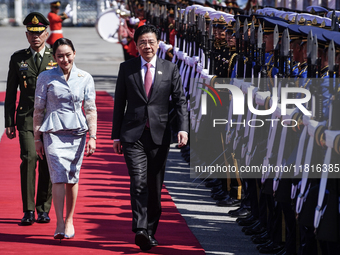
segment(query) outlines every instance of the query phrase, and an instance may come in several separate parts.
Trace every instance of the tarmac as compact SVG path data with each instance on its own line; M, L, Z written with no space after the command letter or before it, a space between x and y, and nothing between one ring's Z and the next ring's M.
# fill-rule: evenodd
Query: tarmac
M206 188L200 179L195 180L190 177L189 164L184 161L181 156L180 150L175 148L175 144L172 144L167 163L165 179L165 184L180 213L185 219L189 227L205 250L207 254L242 255L246 255L259 254L250 240L250 236L245 236L233 218L226 215L228 211L237 207L217 207L214 200L210 196L210 189ZM76 55L75 62L78 68L82 69L90 73L94 78L97 91L106 91L113 96L120 63L124 61L122 48L120 44L112 44L101 39L94 27L69 27L63 28L64 36L72 41L76 50ZM10 57L15 51L26 48L29 46L25 36L25 27L15 27L5 26L0 28L0 32L2 35L0 42L0 92L5 91L8 68ZM3 135L4 127L4 110L3 103L0 102L0 131ZM1 139L7 139L4 135Z

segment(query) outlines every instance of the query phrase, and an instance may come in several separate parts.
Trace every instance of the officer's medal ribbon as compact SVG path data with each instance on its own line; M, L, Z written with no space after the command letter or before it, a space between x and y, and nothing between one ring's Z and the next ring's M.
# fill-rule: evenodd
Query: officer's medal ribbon
M26 62L22 61L21 62L20 67L19 71L20 71L22 76L24 80L24 87L27 88L27 83L26 81L28 68L28 64Z
M46 66L46 70L50 70L51 69L56 68L57 64L57 62L53 62L53 60L49 60L51 61L49 62L47 68Z

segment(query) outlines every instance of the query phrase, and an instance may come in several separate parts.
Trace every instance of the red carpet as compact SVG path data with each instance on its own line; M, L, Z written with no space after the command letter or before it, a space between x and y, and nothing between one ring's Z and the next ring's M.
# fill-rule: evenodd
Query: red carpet
M58 240L53 240L53 234L55 230L55 216L53 206L50 213L51 223L47 224L40 224L36 223L31 226L20 226L19 221L23 215L20 195L19 146L18 138L10 140L4 135L0 143L0 161L2 166L0 170L1 181L0 190L0 254L137 254L143 254L134 243L134 235L131 230L131 213L129 197L129 179L126 166L123 157L113 154L112 143L110 136L113 102L112 97L105 92L97 92L98 122L98 136L96 153L91 158L85 158L80 176L80 185L74 221L76 233L75 238L70 240L62 240L61 245ZM163 212L156 237L161 245L152 249L147 253L158 254L186 254L190 255L205 254L198 241L187 226L185 221L179 213L165 188L162 195Z
M6 92L0 92L0 103L5 101L5 98Z

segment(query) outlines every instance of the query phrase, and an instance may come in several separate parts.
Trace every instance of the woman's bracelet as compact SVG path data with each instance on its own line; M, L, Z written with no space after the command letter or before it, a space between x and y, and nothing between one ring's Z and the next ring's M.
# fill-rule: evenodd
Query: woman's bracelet
M41 140L39 138L38 140L34 140L34 142L41 142Z

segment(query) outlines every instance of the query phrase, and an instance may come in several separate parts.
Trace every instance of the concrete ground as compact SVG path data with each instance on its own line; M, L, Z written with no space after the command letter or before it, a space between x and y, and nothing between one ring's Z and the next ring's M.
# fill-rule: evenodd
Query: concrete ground
M168 161L165 179L166 186L179 211L185 219L188 225L199 241L207 254L246 255L259 254L249 238L241 232L241 228L235 222L235 218L228 217L226 214L229 210L234 208L217 207L214 200L210 196L210 190L199 184L198 180L194 182L189 173L189 165L181 158L179 150L172 146L169 156ZM75 62L78 68L83 69L93 75L97 90L101 91L105 90L114 95L116 78L118 73L119 65L123 60L122 47L118 44L112 44L102 40L96 32L95 28L88 28L78 27L76 28L64 28L64 36L72 40L76 50L76 57ZM27 48L28 44L25 35L25 27L0 27L1 38L0 43L0 92L5 91L9 59L12 53L20 49ZM0 102L0 132L3 133L4 127L3 106ZM1 139L8 139L4 137Z

